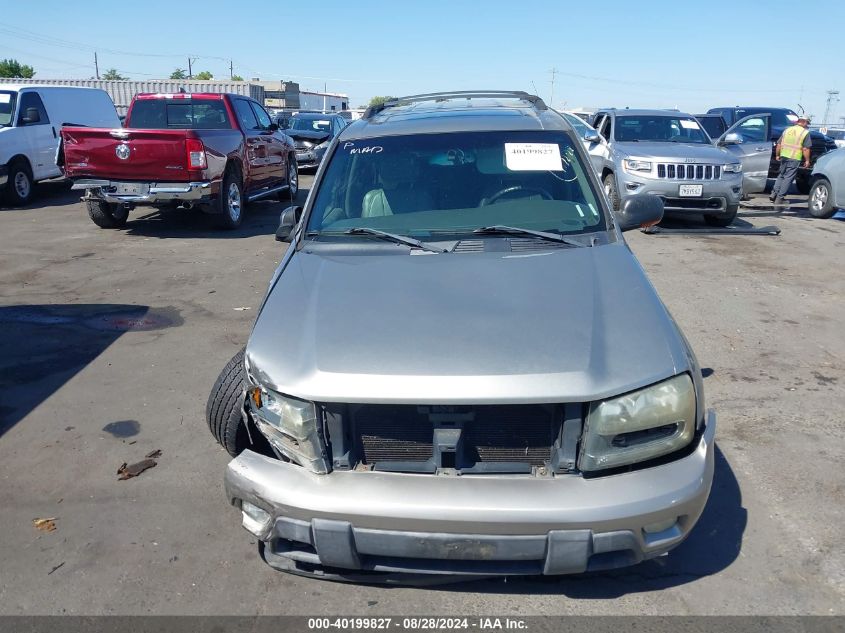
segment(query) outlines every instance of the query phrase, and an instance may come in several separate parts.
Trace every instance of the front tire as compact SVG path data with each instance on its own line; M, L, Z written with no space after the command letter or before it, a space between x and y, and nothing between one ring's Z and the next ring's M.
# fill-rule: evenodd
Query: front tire
M604 177L603 182L604 189L610 203L613 211L619 211L620 207L620 201L614 175L610 173Z
M125 226L128 216L128 207L99 200L86 200L86 205L89 216L94 223L101 228L108 229L121 228Z
M25 160L17 159L9 166L8 181L6 185L5 197L7 202L12 206L22 206L27 204L31 199L34 186L32 172L28 163Z
M704 217L705 223L711 226L724 228L730 226L736 218L738 211L738 205L729 205L724 214L716 215L705 215Z
M215 202L217 214L216 215L217 224L220 228L231 230L238 228L242 222L244 201L243 196L243 188L238 174L235 169L227 170L223 180L218 198Z
M808 209L811 215L816 218L825 219L832 217L836 210L832 203L832 192L830 182L825 178L818 178L813 184L809 192L808 205Z
M236 456L249 446L249 436L241 414L242 398L245 386L244 349L241 349L226 365L219 375L213 386L207 402L206 413L206 419L210 430L215 439L222 445L231 456Z

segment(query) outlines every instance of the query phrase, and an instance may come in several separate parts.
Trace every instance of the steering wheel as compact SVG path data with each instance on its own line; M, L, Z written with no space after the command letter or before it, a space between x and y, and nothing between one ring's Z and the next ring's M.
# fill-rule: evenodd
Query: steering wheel
M490 197L483 199L480 206L486 206L492 204L500 198L513 192L520 191L535 193L539 194L546 200L552 200L554 199L552 195L544 189L537 187L527 187L520 185L516 185L501 189Z

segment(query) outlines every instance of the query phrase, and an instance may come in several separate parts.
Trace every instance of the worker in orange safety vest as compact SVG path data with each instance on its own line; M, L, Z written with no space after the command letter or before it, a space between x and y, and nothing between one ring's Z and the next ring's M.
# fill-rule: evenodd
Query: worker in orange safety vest
M775 151L775 159L780 162L779 173L774 185L769 199L779 208L783 208L787 206L784 199L801 164L802 157L804 168L810 168L810 157L811 137L808 129L810 121L806 116L800 116L795 124L785 130L777 143Z

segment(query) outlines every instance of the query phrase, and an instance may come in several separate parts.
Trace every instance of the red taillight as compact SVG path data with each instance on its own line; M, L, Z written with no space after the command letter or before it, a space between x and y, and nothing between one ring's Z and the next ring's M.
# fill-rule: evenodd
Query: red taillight
M207 160L204 146L201 140L192 138L188 138L186 141L187 163L189 169L203 169L207 168Z

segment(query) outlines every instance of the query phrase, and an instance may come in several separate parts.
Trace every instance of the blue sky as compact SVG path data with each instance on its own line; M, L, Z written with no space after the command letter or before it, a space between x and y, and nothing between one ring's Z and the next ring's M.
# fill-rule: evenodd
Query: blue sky
M845 115L845 54L841 42L845 5L842 0L787 2L782 0L581 2L429 0L425 2L357 0L202 2L115 0L12 2L0 0L0 58L12 57L35 67L38 78L92 77L94 50L98 50L101 71L114 67L135 80L166 77L177 67L185 69L188 55L195 56L194 71L209 70L218 78L228 78L228 59L234 59L235 72L247 78L292 79L306 88L348 93L353 107L367 102L372 95L394 95L453 89L523 89L551 99L551 68L557 68L553 104L560 109L587 106L673 107L698 112L717 105L801 105L821 121L828 89L842 90L843 101L833 106L837 117Z

